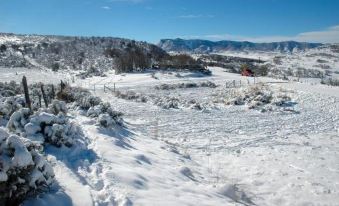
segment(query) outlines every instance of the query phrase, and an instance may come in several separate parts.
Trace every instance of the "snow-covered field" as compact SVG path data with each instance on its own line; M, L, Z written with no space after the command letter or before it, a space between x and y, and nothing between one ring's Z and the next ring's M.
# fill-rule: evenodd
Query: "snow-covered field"
M60 79L61 80L71 81L70 76L70 74L66 72L52 72L51 70L33 69L21 68L23 67L15 68L10 68L0 67L0 82L7 82L12 81L21 82L23 75L24 77L25 75L29 82L27 83L34 83L38 82L56 84L60 83Z
M69 114L72 119L82 126L88 147L78 150L66 149L60 150L52 146L46 147L46 153L53 167L57 183L49 193L41 195L37 198L26 201L23 205L256 205L339 205L339 88L322 85L313 81L289 82L267 78L248 78L225 72L221 68L213 67L213 76L202 76L194 73L158 72L152 76L152 72L116 75L108 73L107 77L93 77L85 80L77 79L71 84L91 89L92 93L111 103L116 110L124 113L125 128L118 127L110 129L98 127L92 119L72 110ZM288 109L282 108L264 112L254 109L250 109L245 105L227 105L220 101L238 93L255 83L264 83L275 93L280 93L290 96L292 105ZM150 102L139 102L117 98L108 88L124 92L131 91L158 98L172 97L184 101L194 100L205 107L201 110L185 107L174 109L165 109ZM19 80L18 75L27 75L29 82L58 82L66 76L70 81L73 77L69 74L45 73L44 71L19 69L13 70L2 68L0 81ZM171 90L158 90L154 87L163 84L192 83L210 81L218 85L218 87L179 88ZM234 82L243 88L225 88L226 83Z
M269 52L264 52L240 51L242 52L230 51L224 52L219 54L227 56L242 57L244 58L259 59L267 62L265 64L269 64L273 71L273 74L277 76L289 75L300 76L323 78L331 78L339 79L339 58L338 45L323 45L323 46L303 51L296 50L291 53ZM315 71L320 71L323 75L323 77L319 74ZM308 73L302 70L308 70Z

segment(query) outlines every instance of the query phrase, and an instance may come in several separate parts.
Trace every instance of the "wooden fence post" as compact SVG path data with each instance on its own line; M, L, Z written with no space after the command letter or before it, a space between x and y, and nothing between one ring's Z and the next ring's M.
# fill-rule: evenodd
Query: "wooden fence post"
M52 83L51 94L51 98L54 99L55 97L55 89L53 84Z
M31 106L31 102L30 100L28 87L27 82L27 80L25 76L23 76L22 81L23 86L24 90L25 97L26 107L27 107L31 110L32 110Z
M60 85L61 92L62 92L66 85L65 84L61 79L60 82L61 80Z
M43 98L45 105L46 109L48 106L47 97L44 90L42 82L41 85L40 85Z
M42 106L41 99L42 101L41 96L40 92L38 96L39 101L39 105L40 109Z
M116 89L115 84L114 82L113 92L115 92L115 87Z

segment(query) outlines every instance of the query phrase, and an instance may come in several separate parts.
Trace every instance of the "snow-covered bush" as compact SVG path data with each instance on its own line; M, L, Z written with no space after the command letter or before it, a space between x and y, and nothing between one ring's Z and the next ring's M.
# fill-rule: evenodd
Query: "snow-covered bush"
M149 102L164 109L171 109L169 108L179 109L180 104L181 105L183 106L184 103L180 101L177 97L170 97L166 96L162 97L158 97L153 95L147 95L139 93L133 92L135 91L131 91L123 92L119 91L115 93L116 97L123 99L137 102L141 102L145 103ZM163 84L164 87L161 88L164 89L165 85L168 86L166 85L168 84Z
M199 86L202 87L216 88L217 86L214 82L208 81L203 82L199 83Z
M115 91L115 96L122 99L128 100L132 100L136 102L141 102L146 103L148 101L149 97L146 95L134 92L135 91L129 91L125 92L117 91L116 93Z
M51 84L45 84L43 85L40 83L34 83L29 85L29 90L30 96L32 103L33 110L38 110L42 105L41 106L44 97L43 97L42 93L41 86L43 86L44 91L46 100L49 105L55 97L56 89L57 91L59 87L55 86Z
M25 101L23 97L19 96L13 96L11 97L4 97L0 98L0 115L4 118L8 120L12 114L16 111L17 111L25 105Z
M180 104L180 102L178 98L174 97L161 97L163 98L159 98L155 100L154 104L165 109L169 109L171 108L178 109Z
M118 112L117 112L113 110L110 104L111 103L105 102L104 103L100 103L100 104L89 108L89 110L87 112L87 116L93 117L97 117L101 114L103 113L107 113L112 116L120 116L123 114Z
M100 126L106 127L113 126L111 125L116 124L121 125L123 121L121 117L122 115L123 114L112 109L111 105L107 102L103 103L99 103L101 104L88 108L90 109L87 111L87 116L92 117L98 117L98 122Z
M18 134L22 134L20 133L24 132L24 126L29 122L29 118L31 114L31 111L27 108L22 108L12 114L7 124L7 128L12 132Z
M257 85L245 88L246 89L241 89L236 95L236 97L235 97L229 101L228 100L228 104L240 105L249 104L253 105L254 107L254 104L265 104L270 103L273 97L272 96L272 91L271 91L266 87L260 84L261 85Z
M1 128L0 129L0 201L1 205L18 205L25 199L44 191L53 183L54 177L53 169L43 156L39 152L39 146L28 140L18 136L9 134L8 132Z
M322 79L321 82L321 84L323 84L331 86L339 86L339 79L331 78L325 78L327 79Z
M137 102L142 102L146 103L148 101L149 97L143 94L132 91L128 91L124 92L120 91L116 91L118 92L115 92L115 96L118 98L124 99L127 100L131 100Z
M269 87L262 84L256 84L258 85L251 86L244 88L241 89L230 100L226 101L226 104L231 105L245 105L250 109L257 109L263 111L261 112L269 111L273 109L272 107L275 106L279 107L288 106L290 101L291 101L291 97L286 94L276 93L271 89Z
M204 109L204 106L203 106L195 100L191 100L187 101L179 98L180 97L166 96L161 96L161 97L153 95L147 95L131 91L124 92L118 91L115 95L119 98L123 99L137 102L150 103L160 107L164 109L171 109L188 108L193 109L200 110ZM165 87L169 89L172 87L166 87L169 86L173 86L166 84L161 84L158 89L165 90ZM92 115L92 113L95 113L94 108L90 108L89 113L87 113L88 116ZM181 84L176 85L177 86Z
M92 95L88 95L84 96L82 98L78 98L76 101L78 107L79 106L81 109L85 109L86 110L90 108L91 107L98 105L102 102L100 98Z
M24 135L29 139L43 143L49 143L55 146L59 147L63 145L68 146L66 147L71 147L77 139L81 139L83 135L81 128L76 124L68 119L64 114L60 113L56 115L44 112L42 112L31 116L30 122L26 124L24 128L25 133Z
M160 98L155 98L153 103L158 106L164 109L173 109L186 108L198 110L202 110L204 107L198 102L194 99L185 101L187 100L180 99L177 97L169 97L165 96Z
M162 84L158 86L155 86L155 89L160 90L171 90L181 88L194 88L203 87L216 88L217 86L216 84L210 81L206 81L197 83L191 82L186 83L170 84Z
M16 83L16 82L11 81L10 83L0 83L0 104L14 104L10 102L15 102L17 106L19 105L24 106L25 106L25 100L21 85ZM31 103L31 108L35 111L37 111L40 107L41 109L42 100L41 83L35 83L29 85L29 92ZM45 96L48 103L51 103L55 96L55 91L51 88L55 87L51 84L48 84L44 85ZM2 107L3 106L0 106L0 111ZM12 110L14 111L18 110L16 109L17 110Z
M53 101L51 105L49 105L49 108L50 112L56 115L60 113L60 112L66 114L67 112L67 107L65 102L64 101L54 100Z
M74 102L74 106L83 111L88 117L98 118L99 125L100 123L99 116L103 114L108 115L111 119L112 124L116 124L121 125L123 121L121 117L122 113L118 112L113 109L109 103L105 103L98 97L91 95L89 91L80 88L74 87L66 87L63 92L58 93L58 99L64 99L69 102ZM66 104L61 101L55 100L49 108L49 111L56 115L56 114L60 113L66 114L67 110Z
M91 95L89 91L85 89L78 87L72 87L66 86L62 91L58 91L56 95L58 100L61 100L66 102L67 103L76 102L74 101L79 101L84 97L90 95Z
M73 145L75 141L83 136L82 131L79 126L69 120L62 112L57 115L41 111L40 111L32 115L28 108L23 108L18 111L14 112L9 121L7 125L8 130L14 133L19 134L33 141L38 142L41 144L45 144L48 143L58 147L64 145L69 147Z
M57 93L57 98L68 103L74 102L73 106L77 107L82 110L87 110L92 107L99 105L103 101L98 97L94 96L87 90L82 88L76 87L71 87L67 86L64 90ZM67 112L67 108L62 106L62 107L66 109ZM55 104L59 104L59 106L61 106L58 102ZM62 111L62 112L66 113L63 111Z
M7 97L14 96L18 94L21 94L22 91L20 85L13 81L8 82L10 83L4 82L5 83L1 82L0 83L0 96Z
M284 106L293 99L291 97L286 94L277 94L279 95L275 95L272 102L277 106Z
M186 101L185 106L191 109L199 110L203 110L204 108L205 107L201 105L203 104L201 104L194 99L188 101Z
M152 100L153 104L158 106L164 109L176 109L185 108L197 110L201 110L206 109L206 107L209 105L196 101L198 100L193 99L189 100L185 100L178 97L170 96L164 96L162 97L157 97L153 99Z
M98 118L98 122L101 126L105 127L109 127L115 125L115 122L110 115L105 113L106 114L100 114Z

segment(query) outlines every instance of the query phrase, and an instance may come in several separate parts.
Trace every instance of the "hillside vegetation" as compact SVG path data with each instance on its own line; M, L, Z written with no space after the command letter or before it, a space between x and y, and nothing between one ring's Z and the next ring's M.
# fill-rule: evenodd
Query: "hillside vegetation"
M101 76L104 71L115 69L116 73L142 71L149 68L166 69L182 69L199 70L204 71L205 68L191 57L186 55L170 55L165 51L155 45L144 42L120 38L104 37L77 37L55 36L29 35L0 34L0 67L35 67L52 69L53 71L64 70L83 70L86 74L91 73Z

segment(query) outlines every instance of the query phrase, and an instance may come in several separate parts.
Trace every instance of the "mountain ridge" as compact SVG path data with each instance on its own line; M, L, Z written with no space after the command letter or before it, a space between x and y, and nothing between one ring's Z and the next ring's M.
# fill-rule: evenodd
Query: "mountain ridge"
M214 41L199 39L185 39L177 38L175 39L161 39L158 46L168 52L177 52L200 53L209 53L229 51L266 51L270 52L274 51L283 53L292 52L296 50L304 50L318 47L324 45L320 43L314 43L291 41L274 42L262 43L257 43L246 41L234 41L228 40Z

